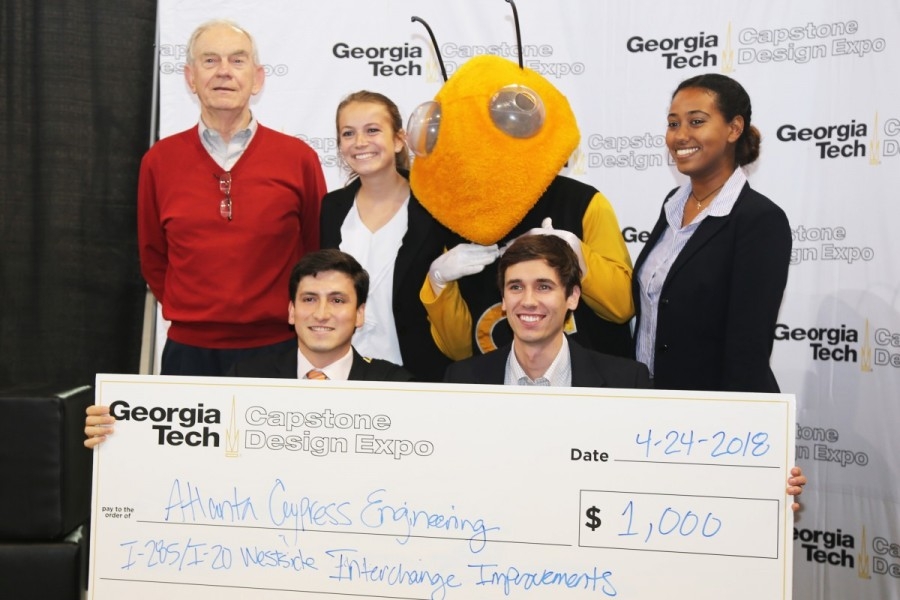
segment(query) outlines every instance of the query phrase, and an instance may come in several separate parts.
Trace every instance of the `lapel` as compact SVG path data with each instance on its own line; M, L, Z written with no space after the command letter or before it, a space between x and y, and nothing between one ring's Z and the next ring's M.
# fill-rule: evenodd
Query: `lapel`
M679 188L674 188L666 195L656 223L647 241L642 248L634 265L633 272L636 273L643 264L650 252L656 244L668 226L665 213L665 206L667 201L676 193ZM634 282L636 286L637 279L635 276Z
M322 239L321 248L338 248L342 240L341 229L343 223L353 204L360 183L357 177L345 187L328 199L329 209L321 211L325 218L320 227Z
M730 219L730 215L720 217L709 216L705 218L683 248L674 261L662 288L664 289L672 277L690 260L713 238L723 229Z
M642 248L634 265L633 272L636 274L645 261L650 252L656 244L668 226L665 216L664 207L647 241ZM637 278L634 277L635 283Z
M569 346L572 376L572 387L606 387L606 381L592 363L589 352L572 340L567 338Z
M434 234L432 227L434 220L411 193L407 209L408 217L407 231L404 236L395 261L393 280L393 297L397 298L404 292L400 290L409 271L416 259L421 258L421 251L426 241ZM413 286L421 286L422 281L412 282Z
M406 233L405 233L395 261L393 281L393 297L398 298L403 293L400 289L410 269L417 258L421 258L420 254L425 243L434 233L435 220L421 204L410 188L410 196L407 209L408 220ZM409 181L409 172L405 170L399 170L401 174ZM420 286L423 281L413 281L412 286Z
M356 350L352 348L353 357L350 371L348 375L348 380L355 381L363 381L367 379L366 375L368 370L369 365Z
M664 290L672 277L708 243L725 228L733 216L740 208L742 201L749 186L749 181L743 187L730 213L721 217L707 216L699 226L677 257L672 266L663 285Z
M473 369L476 373L477 380L483 382L490 384L503 385L505 380L506 361L512 348L510 343L498 349L481 356L481 360L476 360L473 365Z
M295 347L290 350L278 355L277 360L273 360L273 364L276 370L277 378L293 379L297 379L298 375L297 371L298 369L298 349Z

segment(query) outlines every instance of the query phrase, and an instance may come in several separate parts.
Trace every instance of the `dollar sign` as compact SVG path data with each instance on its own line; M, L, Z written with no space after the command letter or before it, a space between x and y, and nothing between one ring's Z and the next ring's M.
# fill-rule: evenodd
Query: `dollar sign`
M593 506L587 510L585 514L589 520L584 524L588 527L594 532L601 524L601 519L597 516L600 511L599 507Z

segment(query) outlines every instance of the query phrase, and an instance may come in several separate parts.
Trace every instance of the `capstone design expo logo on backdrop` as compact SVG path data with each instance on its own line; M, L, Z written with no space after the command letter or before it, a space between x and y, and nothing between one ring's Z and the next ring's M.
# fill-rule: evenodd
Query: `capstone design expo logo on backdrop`
M660 66L666 70L699 69L707 71L716 68L726 74L733 72L737 66L788 62L802 65L820 59L862 58L885 51L889 43L882 37L866 37L858 20L846 20L827 23L784 24L736 26L730 21L722 34L706 28L691 32L682 32L654 36L636 33L625 40L625 50L634 55L658 57Z
M864 58L871 54L884 52L887 47L887 41L881 37L867 37L857 20L850 19L830 23L780 24L769 26L749 26L737 29L736 35L737 47L733 57L735 65L765 64L786 62L797 64L806 64L812 61L827 59Z
M159 47L159 72L164 75L183 75L186 64L187 48L187 44L161 44ZM283 63L275 64L262 63L266 77L283 77L288 75L290 71L289 66Z
M564 61L555 56L555 47L551 44L523 44L521 48L523 66L534 71L548 79L559 79L570 76L579 76L584 74L586 70L585 63L578 61ZM461 44L452 42L441 45L441 53L449 78L463 64L469 59L481 55L493 55L506 58L512 62L518 63L519 57L519 49L517 45L504 42L497 44L477 45ZM434 73L439 76L439 71L435 68ZM429 82L435 81L429 78Z
M836 123L810 124L797 122L780 124L773 133L763 132L765 139L772 135L779 143L794 144L797 149L810 148L813 156L821 160L844 159L862 159L872 166L880 166L883 158L900 158L900 118L893 116L883 119L876 110L871 124L861 119L849 118ZM619 135L588 134L584 141L586 149L580 146L574 152L569 163L572 175L585 175L589 170L608 169L627 169L639 172L649 169L675 166L666 146L665 135L645 131ZM817 260L845 260L850 263L860 260L869 261L875 257L872 248L861 248L848 254L841 248L810 249L795 246L791 260L792 265ZM806 240L795 237L795 242Z
M851 242L851 236L846 226L808 226L801 224L791 227L792 245L790 263L793 266L815 262L827 262L844 265L850 265L869 262L875 259L876 253L872 247L864 245L858 245Z

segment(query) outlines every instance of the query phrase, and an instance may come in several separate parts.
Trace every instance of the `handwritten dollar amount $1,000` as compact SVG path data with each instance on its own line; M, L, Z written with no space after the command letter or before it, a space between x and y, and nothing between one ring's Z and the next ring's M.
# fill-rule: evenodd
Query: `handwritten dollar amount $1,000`
M623 510L613 518L615 524L621 528L616 534L620 536L636 536L643 532L645 536L644 542L648 544L653 536L692 537L712 538L722 529L722 520L711 511L694 512L691 508L666 506L659 510L650 511L653 517L645 522L642 518L641 523L647 522L646 528L641 527L642 531L637 530L635 520L635 500L628 500ZM586 519L584 526L594 532L604 524L600 516L601 508L592 504L585 512Z

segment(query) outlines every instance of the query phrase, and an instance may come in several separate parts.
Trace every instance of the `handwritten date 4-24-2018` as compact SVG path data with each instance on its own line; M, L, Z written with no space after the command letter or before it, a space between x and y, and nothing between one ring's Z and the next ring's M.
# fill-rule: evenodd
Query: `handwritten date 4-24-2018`
M771 448L768 442L770 435L766 432L752 432L730 433L723 431L718 431L710 435L702 435L690 430L686 431L670 430L662 436L657 436L653 429L647 429L646 434L642 432L635 435L635 443L640 446L644 446L645 458L660 452L663 456L679 455L688 456L708 453L709 458L732 457L761 457L766 455Z

